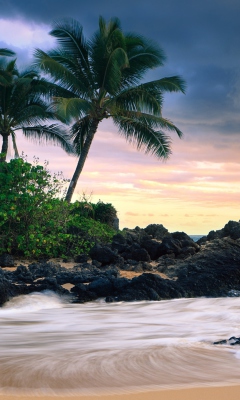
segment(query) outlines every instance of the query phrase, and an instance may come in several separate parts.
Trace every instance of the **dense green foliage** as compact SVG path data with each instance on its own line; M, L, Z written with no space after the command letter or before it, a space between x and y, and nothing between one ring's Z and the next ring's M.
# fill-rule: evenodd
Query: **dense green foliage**
M37 158L32 165L21 158L8 162L0 163L0 254L4 252L31 257L48 256L46 257L71 256L88 252L95 242L108 243L116 232L109 225L100 223L101 218L106 222L105 212L98 214L98 221L94 220L94 215L87 214L85 210L99 206L85 201L70 205L61 198L66 181L61 174L51 175L45 166L39 166ZM100 202L101 208L104 210L104 204ZM107 204L105 210L109 209L111 205Z
M163 117L162 112L163 96L165 92L185 92L185 81L177 75L143 83L144 75L152 69L163 65L166 58L162 50L157 44L142 36L134 33L124 33L121 28L120 21L116 18L111 19L108 24L101 16L99 22L99 28L88 41L84 38L82 26L76 20L65 20L56 22L50 34L57 39L58 47L51 51L45 52L38 49L35 53L37 66L46 74L53 83L60 86L66 92L61 96L54 96L54 109L64 122L72 124L71 134L79 156L78 164L68 189L66 199L70 202L96 132L101 121L110 117L120 133L129 142L135 144L136 148L154 155L160 159L168 157L171 152L169 135L165 132L175 132L180 138L183 134L171 121Z

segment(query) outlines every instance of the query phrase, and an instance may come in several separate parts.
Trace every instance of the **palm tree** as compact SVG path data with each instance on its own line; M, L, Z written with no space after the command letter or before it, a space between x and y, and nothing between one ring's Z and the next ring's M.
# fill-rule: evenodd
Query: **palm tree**
M8 140L11 135L16 157L18 154L15 138L16 130L21 130L25 136L31 138L58 144L69 153L74 152L68 136L60 125L52 123L56 116L49 109L49 102L44 94L49 91L48 82L42 78L40 79L36 71L32 70L27 70L20 73L16 66L16 59L7 63L6 60L0 60L0 69L9 77L8 84L4 85L0 85L0 134L3 140L0 158L0 162L5 161L8 149ZM43 125L47 121L52 121L51 125Z
M0 85L6 85L10 83L11 77L9 75L3 68L3 71L0 64ZM11 57L15 56L15 53L12 51L6 48L0 48L0 57Z
M79 177L87 157L92 142L100 122L107 118L111 118L127 141L135 144L138 150L142 149L147 153L151 153L160 158L167 158L171 153L169 136L162 130L175 131L180 138L183 134L172 122L162 116L163 92L185 92L185 82L178 76L164 78L145 83L140 83L145 73L153 68L163 65L165 58L163 51L156 44L140 35L132 34L123 34L119 20L115 18L108 23L100 16L98 30L88 42L84 38L81 25L76 20L65 20L56 22L50 34L58 39L59 48L46 53L38 49L35 51L36 63L45 73L50 75L53 82L66 90L66 96L55 98L55 107L63 121L70 123L74 122L71 128L71 134L79 156L79 160L65 199L70 202Z

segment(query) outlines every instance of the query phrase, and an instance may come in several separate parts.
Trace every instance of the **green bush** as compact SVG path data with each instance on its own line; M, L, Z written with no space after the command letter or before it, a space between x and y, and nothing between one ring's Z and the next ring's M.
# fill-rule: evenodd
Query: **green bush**
M67 224L69 211L68 212L67 203L55 197L60 194L64 185L65 181L60 174L51 175L45 167L40 166L36 159L35 166L21 159L14 159L9 162L0 163L0 185L1 189L0 198L0 253L5 252L27 256L51 255L55 256L60 250L63 238L61 237Z
M87 253L96 242L108 243L116 232L106 224L100 223L99 210L95 212L99 206L100 202L95 205L86 201L69 204L60 198L63 194L63 189L66 181L61 174L51 175L45 166L39 166L37 158L34 164L30 164L21 158L6 162L0 163L0 254L5 252L15 255L20 255L31 258L45 257L72 256L83 253ZM93 220L97 212L99 220ZM105 203L100 203L103 211ZM107 221L106 215L103 220Z
M81 217L94 219L94 220L110 226L111 228L113 225L113 223L117 215L117 212L113 205L109 203L103 203L100 199L96 204L91 202L87 199L85 195L83 195L83 197L81 201L77 201L70 206L72 206L71 211L72 214Z
M116 233L116 231L108 226L107 224L103 224L98 221L84 217L75 215L70 218L68 225L68 240L66 240L66 254L69 255L73 254L75 255L84 253L88 253L95 243L99 243L106 244L110 242Z
M98 203L94 204L93 203L94 214L95 220L108 225L113 227L113 223L117 215L117 212L113 205L109 203L103 203L103 202L99 200Z

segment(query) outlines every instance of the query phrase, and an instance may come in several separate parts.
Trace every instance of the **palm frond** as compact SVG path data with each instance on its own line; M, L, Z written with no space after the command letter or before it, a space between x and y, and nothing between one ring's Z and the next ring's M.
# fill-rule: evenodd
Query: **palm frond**
M69 135L61 126L56 124L48 125L42 125L26 127L22 127L23 134L27 138L34 141L38 140L40 144L44 143L49 144L58 145L70 155L76 155L76 152L72 143Z
M125 38L120 28L120 23L118 19L112 19L107 25L104 19L100 16L99 21L99 29L93 36L89 43L91 62L91 67L98 87L105 88L110 93L114 93L119 87L122 69L128 67L128 58L125 49ZM109 76L111 82L108 83Z
M78 119L82 117L90 111L92 107L91 108L91 103L83 99L79 98L63 98L57 97L53 99L53 103L51 104L50 109L58 115L62 121L70 122L73 119Z
M140 35L130 33L125 35L126 51L128 56L130 68L123 70L123 85L134 85L139 83L143 76L146 72L152 69L163 65L166 59L165 53L159 46L151 40L147 39Z
M173 76L171 77L166 77L158 80L152 81L146 83L141 85L141 87L145 90L151 91L170 92L180 92L185 93L186 89L186 83L184 79L182 77L178 76Z
M81 90L87 94L89 93L89 96L91 96L92 92L91 88L94 86L94 83L90 68L87 72L82 66L80 62L79 58L75 57L74 59L73 55L65 51L64 52L61 48L57 48L59 49L52 50L48 52L48 54L52 59L56 61L63 66L73 74L78 80L79 86L81 86Z
M177 133L177 134L180 138L184 135L183 134L171 121L161 116L154 116L154 115L136 111L125 111L121 110L121 114L116 113L116 116L120 115L124 117L132 119L132 120L140 122L148 126L152 129L156 130L160 129L160 130L164 129L169 131L173 131Z
M58 62L51 57L46 53L41 50L35 49L34 55L36 60L35 64L47 74L50 74L51 78L52 78L54 83L56 83L66 89L77 94L81 95L84 90L84 86L82 84L72 72L63 65Z
M132 119L134 118L118 116L113 118L114 122L119 129L119 133L123 135L128 142L136 146L138 150L143 150L147 154L149 153L156 156L157 158L161 158L166 159L170 156L171 152L171 139L163 132L159 130L157 131L153 129L147 124L140 120Z
M0 48L0 56L7 57L11 57L15 56L15 52L12 51L6 48Z
M122 70L127 67L129 66L127 55L125 51L121 48L116 48L118 49L113 50L108 60L105 71L104 70L103 80L101 86L102 88L106 89L107 93L113 94L118 91L120 86L122 74Z
M146 112L150 113L154 115L161 115L161 110L163 99L162 95L159 91L148 89L150 90L146 90L143 86L144 85L140 85L135 87L131 87L121 92L112 99L108 101L111 109L112 104L116 104L116 107L124 110ZM106 107L108 106L106 101Z
M83 35L83 29L79 22L73 19L63 19L65 20L55 21L53 29L50 31L50 35L55 37L64 53L71 57L72 60L77 60L81 67L84 71L89 80L91 77L89 67L88 50L89 52L88 45Z

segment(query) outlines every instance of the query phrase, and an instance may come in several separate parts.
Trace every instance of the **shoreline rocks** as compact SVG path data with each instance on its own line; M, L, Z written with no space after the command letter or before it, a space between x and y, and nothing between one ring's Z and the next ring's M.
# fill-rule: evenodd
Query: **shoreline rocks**
M60 295L69 295L69 301L81 303L103 297L107 302L118 301L133 301L148 300L153 301L185 297L204 297L240 296L240 222L229 221L222 230L210 233L196 243L184 232L169 233L162 225L150 225L144 229L137 227L133 230L125 229L122 234L118 233L108 245L96 245L90 252L91 259L85 255L75 256L76 265L70 269L56 263L43 261L29 264L28 267L20 265L14 270L4 269L7 265L12 267L14 263L12 256L2 255L0 261L0 306L12 297L37 291L52 290ZM66 284L74 285L69 290L61 286ZM123 270L134 276L123 277ZM161 274L166 274L164 279Z

